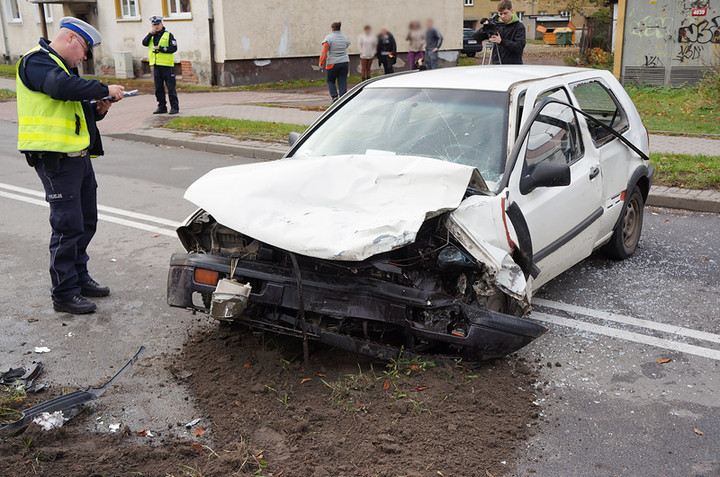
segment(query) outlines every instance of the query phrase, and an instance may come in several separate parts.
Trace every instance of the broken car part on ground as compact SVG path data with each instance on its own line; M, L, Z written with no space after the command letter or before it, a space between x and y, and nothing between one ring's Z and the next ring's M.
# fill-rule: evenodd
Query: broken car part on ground
M618 259L632 255L640 239L643 206L651 181L646 130L626 93L611 75L592 70L548 67L483 67L392 76L361 85L328 110L302 137L293 136L293 147L284 160L217 169L201 177L184 195L200 208L177 232L188 253L172 256L168 281L168 304L208 312L217 318L288 335L307 338L384 359L396 358L399 352L476 360L503 356L525 346L546 330L527 318L533 293L537 288L602 247ZM232 279L245 286L230 304L227 288ZM583 109L572 105L569 89L582 107L586 96L592 98Z
M132 366L144 353L146 349L143 345L131 360L126 363L111 379L104 384L96 388L90 387L86 390L77 390L38 404L22 411L20 419L6 424L0 425L0 433L12 432L20 430L27 426L38 416L44 413L52 414L58 412L62 412L62 418L66 420L71 418L76 415L84 404L92 400L98 399L103 393L126 373Z

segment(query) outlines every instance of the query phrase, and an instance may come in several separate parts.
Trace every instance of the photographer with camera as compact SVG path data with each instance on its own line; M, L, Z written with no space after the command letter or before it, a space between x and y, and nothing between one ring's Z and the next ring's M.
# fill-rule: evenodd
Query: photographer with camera
M492 64L522 64L522 55L526 42L525 27L513 11L511 0L501 0L498 6L498 14L489 19L485 18L480 20L481 27L474 33L473 38L478 41L487 40L494 45L491 57Z

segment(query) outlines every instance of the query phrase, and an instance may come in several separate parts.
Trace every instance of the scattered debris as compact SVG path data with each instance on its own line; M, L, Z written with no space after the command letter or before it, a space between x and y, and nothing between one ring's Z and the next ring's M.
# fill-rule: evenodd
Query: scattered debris
M704 433L696 427L694 427L694 431L697 435L701 436L705 434Z
M56 411L52 413L47 412L43 412L35 416L32 421L46 431L56 428L62 427L62 426L67 419L64 416L63 411Z
M97 399L126 372L130 369L135 362L143 355L146 349L143 345L132 359L127 363L108 381L103 385L97 388L90 387L86 390L78 390L41 403L24 410L20 419L0 426L0 433L4 431L11 432L21 429L29 425L35 417L42 413L51 413L57 411L63 411L66 419L70 419L78 413L82 405L89 401Z
M672 360L672 358L661 358L657 360L657 363L661 364L665 364L671 362Z
M109 427L110 432L114 433L120 430L121 424L117 423L113 424L110 424Z
M205 430L201 427L197 427L193 433L194 438L195 437L198 437L203 435L205 434Z
M185 424L185 427L189 429L190 428L197 424L201 421L201 418L197 418Z
M312 380L312 378L304 378L301 380L301 384L304 384Z
M118 259L112 258L111 257L110 262L114 263L118 261L116 260Z
M48 353L51 351L50 348L46 347L35 347L34 350L34 352L40 354L44 353Z
M140 430L142 431L138 431L137 434L142 437L146 437L148 435L148 431L146 430Z
M23 368L11 368L6 372L0 374L0 385L11 386L24 389L26 393L35 393L40 391L45 388L45 385L36 385L35 381L43 371L44 367L43 362L38 362L32 371L28 372Z

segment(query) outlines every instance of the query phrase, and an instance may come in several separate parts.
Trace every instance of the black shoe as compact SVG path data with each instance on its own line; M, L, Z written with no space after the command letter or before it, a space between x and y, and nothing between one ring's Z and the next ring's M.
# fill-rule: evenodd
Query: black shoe
M164 114L168 112L166 108L158 108L152 113L155 114Z
M71 299L64 301L59 301L53 300L53 307L56 312L64 312L74 314L86 314L96 312L96 304L79 295L74 295Z
M109 295L110 291L109 287L102 286L100 285L92 279L88 280L88 281L81 284L81 295L87 297L104 297Z
M171 111L170 109L169 114L174 115L174 114L178 114L179 113L179 109L177 108L171 108Z

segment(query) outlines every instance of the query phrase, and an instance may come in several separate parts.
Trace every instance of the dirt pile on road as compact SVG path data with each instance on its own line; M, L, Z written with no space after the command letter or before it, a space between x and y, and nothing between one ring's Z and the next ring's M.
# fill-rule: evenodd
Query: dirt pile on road
M491 362L473 370L463 366L435 366L419 360L402 360L386 365L327 348L314 348L311 358L311 370L303 370L300 342L254 334L244 330L224 326L190 337L183 351L168 366L180 384L188 386L204 412L200 421L193 426L194 441L180 440L168 437L140 438L134 429L111 435L94 435L82 431L82 415L56 431L43 432L33 425L24 434L0 443L0 454L4 475L125 475L135 471L147 476L160 475L221 476L225 475L312 476L409 475L418 476L501 475L513 470L516 451L533 431L540 410L533 404L535 376L524 362L513 358Z

